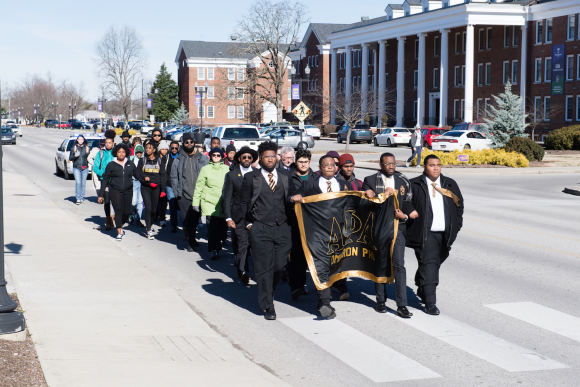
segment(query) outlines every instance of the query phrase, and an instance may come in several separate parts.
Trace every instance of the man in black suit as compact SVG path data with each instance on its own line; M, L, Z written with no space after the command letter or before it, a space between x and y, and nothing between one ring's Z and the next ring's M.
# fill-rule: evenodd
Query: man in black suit
M413 195L412 200L413 206L419 214L417 218L407 223L407 247L414 248L416 257L418 261L418 269L415 276L415 283L418 288L417 293L425 305L425 312L432 315L439 315L440 312L436 305L436 288L439 282L439 271L441 265L449 255L451 247L462 227L464 204L463 198L457 183L451 178L441 175L441 166L440 159L434 155L428 155L424 160L424 174L410 180Z
M407 310L406 283L406 270L404 264L404 260L406 237L406 223L409 218L413 219L419 216L411 204L412 196L409 180L402 174L395 171L396 167L396 160L394 155L390 153L383 153L380 158L380 172L374 175L368 176L364 179L363 189L368 197L373 197L380 194L390 195L397 189L397 197L399 205L399 209L395 210L395 216L399 221L397 236L395 242L392 259L395 280L397 315L404 318L409 318L413 315ZM380 313L386 313L386 284L375 283L375 287L377 302L376 311Z
M246 226L250 231L250 242L252 246L253 265L258 286L258 299L260 308L264 313L264 317L268 320L276 320L276 315L273 300L273 293L282 276L291 248L291 231L287 221L287 211L292 210L292 205L289 199L295 191L290 172L276 168L276 154L278 147L276 143L271 141L261 142L258 148L258 152L260 157L261 169L249 172L243 177L241 206L246 215Z
M236 254L236 261L238 276L244 285L249 284L249 275L247 257L249 242L249 232L245 225L245 213L241 205L243 179L246 174L253 171L251 164L257 157L257 152L248 147L243 147L234 155L235 164L234 168L226 174L222 194L223 198L223 202L222 206L227 225L234 231L232 241L233 247Z
M328 154L320 158L319 162L320 178L307 180L303 184L296 195L290 199L294 202L302 202L304 197L330 192L348 191L346 180L335 178L336 164L333 157ZM318 308L322 317L329 319L336 317L335 309L331 306L330 302L332 298L331 288L316 291L319 297Z

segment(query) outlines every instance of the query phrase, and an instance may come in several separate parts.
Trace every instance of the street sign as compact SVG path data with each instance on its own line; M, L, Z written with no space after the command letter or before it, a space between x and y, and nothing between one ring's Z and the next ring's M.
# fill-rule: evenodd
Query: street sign
M151 124L154 124L155 122L155 117L154 115L150 115L150 120Z
M200 106L201 104L201 96L200 94L196 94L195 97L195 106Z
M300 84L293 84L291 90L292 96L292 100L300 100Z
M292 111L296 118L300 121L304 121L311 113L311 111L305 103L302 100Z
M114 125L117 125L118 121L118 117L116 115L115 117L114 115L113 120Z
M300 121L299 124L299 128L300 130L304 130L305 128L304 121Z
M105 117L105 113L100 113L99 117L102 119L106 118Z

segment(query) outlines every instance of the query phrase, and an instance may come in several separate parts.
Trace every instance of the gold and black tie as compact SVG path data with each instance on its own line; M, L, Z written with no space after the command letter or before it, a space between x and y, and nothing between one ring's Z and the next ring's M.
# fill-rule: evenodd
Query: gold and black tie
M272 191L274 192L275 190L275 185L276 185L274 180L273 177L274 176L273 173L269 173L268 175L269 179L269 185Z
M433 197L436 197L436 193L437 189L436 187L436 183L431 183L431 184L433 187Z
M327 192L332 192L331 183L332 185L331 181L327 181Z

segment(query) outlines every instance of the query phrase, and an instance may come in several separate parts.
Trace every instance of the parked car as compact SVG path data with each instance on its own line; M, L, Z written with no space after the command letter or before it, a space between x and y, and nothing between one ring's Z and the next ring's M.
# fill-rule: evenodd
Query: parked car
M446 131L445 129L437 127L429 127L421 129L422 139L423 148L426 148L431 149L432 145L432 141L433 137L439 136L444 134Z
M229 125L216 127L210 135L205 141L204 146L205 151L209 150L211 137L216 137L220 138L222 150L228 145L234 145L236 149L240 149L244 146L248 146L252 149L257 150L260 143L266 141L266 138L261 137L257 127L252 125L242 124L237 125Z
M282 129L274 132L269 135L269 138L274 141L280 146L288 146L293 148L297 150L300 149L307 150L305 149L313 148L315 143L313 137L304 133L302 135L302 142L300 136L300 131L292 129Z
M11 144L16 145L16 135L11 128L4 126L2 128L1 126L2 134L2 144Z
M352 129L350 137L350 143L361 142L365 142L370 143L373 141L372 137L372 133L370 127L364 128L357 128L358 125ZM338 131L337 136L337 142L341 143L346 140L348 135L349 129L348 125L345 125Z
M321 135L320 129L313 125L305 125L304 128L304 132L305 134L310 136L317 140L319 140ZM292 127L296 130L300 130L299 125L292 125Z
M389 147L395 146L402 144L409 145L410 140L412 135L407 129L403 128L384 128L381 133L374 137L374 145L377 146L385 145Z
M23 133L22 134L22 130L18 125L14 124L11 124L4 126L11 129L17 136L22 137Z
M45 127L48 128L58 128L59 126L59 121L55 119L49 119L45 121Z
M486 136L488 132L486 128L484 123L459 123L454 126L451 131L464 130L473 130L477 131L483 135L484 136Z
M73 121L70 125L71 129L90 129L93 127L90 124L78 121Z
M465 131L450 131L432 139L432 149L436 151L446 151L471 149L474 150L489 149L494 144L491 140L486 138L479 132L472 130Z
M191 132L192 128L191 126L184 126L173 132L171 136L171 140L176 141L181 141L182 139L183 133L190 132Z
M65 180L73 179L73 162L69 160L70 152L79 134L71 134L71 136L63 141L57 150L55 158L56 174L58 176L64 176ZM84 135L90 149L93 147L98 146L99 142L103 137L102 133L101 135ZM92 170L92 166L89 164L89 178L91 178Z
M66 122L62 121L58 124L58 128L70 128L70 124Z

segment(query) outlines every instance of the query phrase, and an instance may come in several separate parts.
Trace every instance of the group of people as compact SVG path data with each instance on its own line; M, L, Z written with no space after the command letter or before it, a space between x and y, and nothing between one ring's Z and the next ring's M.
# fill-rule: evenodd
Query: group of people
M147 238L154 239L152 225L156 219L164 226L168 204L172 232L177 232L179 211L188 252L193 252L198 246L197 229L201 216L205 216L207 228L207 247L211 260L217 260L230 232L237 273L241 283L247 285L250 280L249 262L251 258L258 290L258 303L266 319L275 320L274 291L281 280L288 281L292 300L307 294L307 266L294 206L308 196L341 191L363 191L367 197L396 194L400 205L394 215L399 221L392 257L395 283L397 314L405 319L412 316L407 307L405 247L413 248L419 265L415 278L417 294L424 304L426 313L437 315L436 288L439 281L439 270L462 226L463 200L457 182L441 175L441 160L431 154L424 159L424 174L410 180L396 170L395 156L384 152L379 161L380 170L361 181L354 176L355 162L353 155L331 151L320 158L317 172L311 168L311 151L278 146L274 141L261 142L257 150L246 147L237 150L232 144L222 149L219 138L211 138L211 150L203 153L204 133L185 133L181 144L175 141L168 143L161 140L161 133L157 128L143 144L138 136L131 143L129 134L124 132L120 143L114 144L115 131L107 131L100 147L88 152L87 160L93 164L93 181L105 213L105 229L117 228L116 240L123 240L123 225L131 220L140 224L143 211ZM336 311L331 302L334 290L342 302L350 297L346 278L334 283L331 288L318 290L318 309L322 317L329 319L336 317ZM375 285L377 312L386 313L386 283ZM82 149L82 141L79 136L77 143Z

